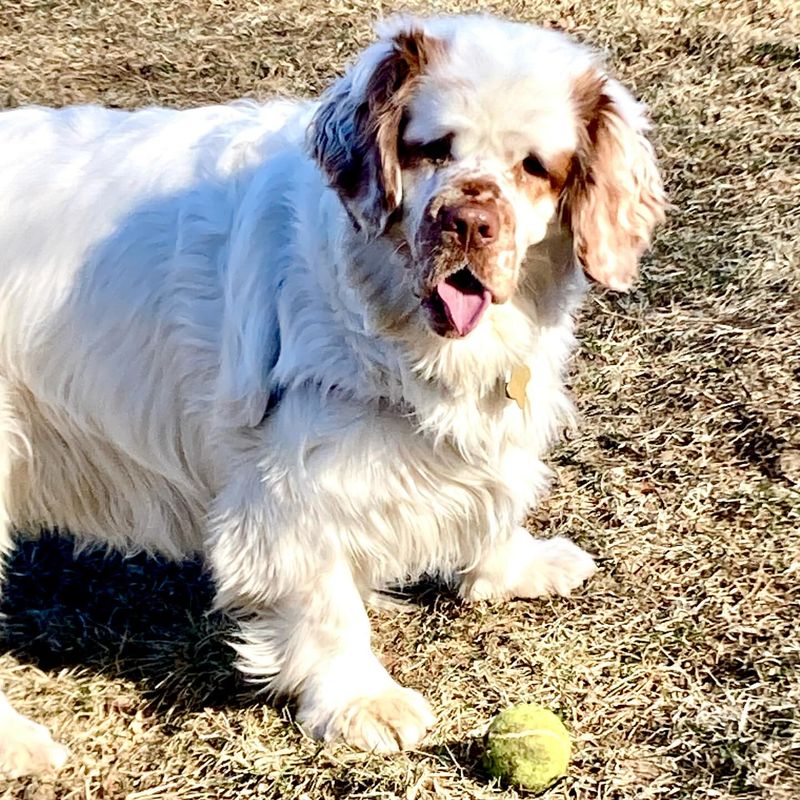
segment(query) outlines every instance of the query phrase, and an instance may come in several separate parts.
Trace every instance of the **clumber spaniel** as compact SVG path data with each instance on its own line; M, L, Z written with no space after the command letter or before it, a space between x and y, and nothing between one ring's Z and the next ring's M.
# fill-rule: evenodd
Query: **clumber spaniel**
M12 527L31 533L55 525L90 541L177 556L200 552L214 571L218 605L237 617L240 668L278 695L297 697L299 720L313 735L379 751L414 746L434 720L423 696L396 684L372 652L364 598L372 591L428 573L456 583L467 600L567 594L595 571L591 557L566 539L536 540L522 527L528 509L545 491L549 472L541 459L572 409L561 379L573 342L572 317L589 276L616 290L629 287L665 202L642 108L588 51L558 32L478 16L434 19L397 18L381 27L379 38L317 102L236 103L184 111L22 108L0 114L0 548L10 549ZM58 766L67 754L42 727L20 716L0 694L0 768L9 775Z

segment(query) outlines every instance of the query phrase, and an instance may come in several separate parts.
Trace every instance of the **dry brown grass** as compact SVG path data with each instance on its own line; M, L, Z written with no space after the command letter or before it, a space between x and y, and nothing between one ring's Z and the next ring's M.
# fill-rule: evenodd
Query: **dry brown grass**
M476 765L479 738L490 716L506 704L530 698L560 711L574 732L576 752L569 778L550 791L551 799L800 798L800 272L797 255L800 221L799 24L791 0L534 2L485 3L499 13L560 26L606 49L618 72L650 103L657 125L657 141L674 209L645 267L645 278L629 297L593 294L581 324L583 347L574 367L574 387L583 416L582 432L553 454L559 482L531 526L546 535L564 531L601 557L602 573L573 600L470 607L428 591L408 614L373 613L377 645L395 677L426 692L442 717L421 751L384 759L316 745L291 725L291 709L272 709L247 694L231 672L223 621L204 617L210 589L196 566L72 556L57 540L20 548L14 559L0 677L18 708L52 726L77 754L59 780L0 783L1 800L68 798L274 798L278 799L515 797L489 784ZM314 93L369 39L370 21L395 4L345 0L309 7L298 0L270 3L257 0L0 0L0 105L89 101L125 106L154 102L182 105L284 91ZM462 2L419 2L405 7L440 11L476 7Z

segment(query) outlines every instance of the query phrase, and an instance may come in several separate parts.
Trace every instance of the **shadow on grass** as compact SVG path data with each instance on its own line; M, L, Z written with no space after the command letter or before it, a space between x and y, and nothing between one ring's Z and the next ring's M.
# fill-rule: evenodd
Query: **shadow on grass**
M372 602L375 606L380 607L385 604L388 609L399 611L417 608L430 612L438 610L443 604L451 606L459 606L461 602L455 589L432 577L424 577L416 581L399 587L388 587L375 595Z
M264 701L254 685L246 682L234 665L235 653L227 643L235 635L235 624L222 613L211 611L215 587L200 559L175 562L142 554L126 557L115 551L98 548L75 551L73 537L47 532L37 539L20 539L6 563L5 579L0 589L0 653L12 652L16 658L48 671L75 666L134 681L151 707L190 712L208 706L232 708ZM443 603L459 603L457 596L433 580L424 580L387 595L400 604L394 610L417 606L431 610Z
M211 612L214 585L200 561L171 562L140 554L126 558L115 552L93 549L75 553L72 538L48 533L36 540L22 540L8 559L0 609L0 652L10 651L20 660L48 670L77 666L136 681L148 702L158 708L169 706L188 712L208 705L230 707L256 701L254 688L246 684L234 666L234 652L226 643L234 631L233 625L223 614Z
M459 772L462 777L484 785L498 785L497 781L488 774L483 765L482 761L485 750L482 738L466 738L448 741L434 746L420 748L421 750L435 757L444 763L448 769L454 769Z

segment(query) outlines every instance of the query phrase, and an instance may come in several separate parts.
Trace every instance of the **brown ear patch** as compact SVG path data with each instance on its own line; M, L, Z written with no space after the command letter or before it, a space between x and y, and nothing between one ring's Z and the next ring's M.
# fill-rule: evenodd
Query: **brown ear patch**
M561 200L562 217L572 230L577 258L591 277L610 288L624 290L630 288L638 272L639 258L649 245L652 230L663 218L664 198L662 185L651 143L645 138L641 117L631 118L615 103L614 96L626 91L617 85L612 93L609 89L609 80L596 71L590 71L576 79L573 85L573 101L579 125L578 146ZM635 101L629 97L624 101L635 109Z
M402 191L398 143L404 112L411 100L416 84L429 65L444 54L445 44L417 29L398 34L391 42L389 50L373 69L360 96L356 96L351 77L334 86L316 114L313 126L312 152L329 179L331 186L338 191L359 227L379 231L400 204Z
M444 45L440 40L434 39L417 30L399 34L394 41L394 49L374 72L367 89L368 103L368 124L374 126L374 136L382 168L383 188L390 214L400 202L400 165L398 149L402 118L415 90L417 82L433 59L443 54Z
M445 55L445 45L442 40L432 37L417 29L412 30L398 34L395 38L395 48L417 75L421 74L433 63Z
M602 106L610 104L610 98L603 92L607 79L598 71L590 70L574 79L572 89L572 101L577 116L583 124L583 132L589 134L593 122L595 122Z

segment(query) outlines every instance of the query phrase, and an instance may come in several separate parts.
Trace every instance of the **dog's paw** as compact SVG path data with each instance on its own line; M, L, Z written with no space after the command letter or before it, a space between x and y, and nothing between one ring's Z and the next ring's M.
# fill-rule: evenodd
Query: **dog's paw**
M523 529L514 535L506 548L501 548L474 569L463 576L460 587L460 595L468 601L499 600L514 598L534 598L556 595L567 596L596 572L597 568L591 556L566 538L558 537L547 540L535 539Z
M314 735L327 741L343 741L351 746L362 750L387 753L412 748L421 741L427 731L436 721L428 703L417 691L394 686L376 694L355 698L311 731Z
M560 537L536 542L540 545L533 564L522 578L518 587L519 597L538 597L552 595L569 596L572 590L578 587L591 577L597 570L596 564L591 556L568 539Z
M11 778L55 772L63 766L69 755L67 748L55 742L46 728L12 711L0 716L0 775Z

